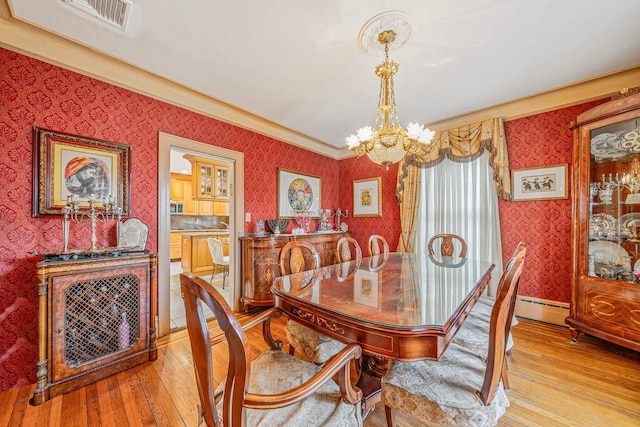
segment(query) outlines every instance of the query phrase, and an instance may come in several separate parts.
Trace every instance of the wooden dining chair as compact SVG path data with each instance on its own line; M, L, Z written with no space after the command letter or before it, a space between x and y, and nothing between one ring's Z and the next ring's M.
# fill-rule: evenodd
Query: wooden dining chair
M491 317L489 334L485 337L488 343L488 352L483 355L474 350L452 342L439 361L395 362L387 375L382 378L381 398L384 405L388 427L394 427L394 409L406 413L416 420L420 425L431 426L454 425L494 426L500 417L504 414L509 403L501 377L504 373L507 337L510 331L513 309L515 303L520 276L522 272L526 250L525 243L520 243L503 276Z
M465 259L467 251L467 244L463 238L454 234L437 234L430 239L427 245L429 255L437 255L433 245L439 243L440 255L444 257L453 257L455 247L454 240L458 241L461 248L457 256Z
M369 256L373 256L383 254L389 254L389 247L386 240L383 236L374 234L369 237L368 242L368 252Z
M289 343L289 354L294 355L296 349L303 354L311 361L319 365L324 364L328 359L332 357L344 348L345 344L335 340L325 335L304 326L293 320L288 320L285 327L286 336ZM291 241L284 246L281 250L279 258L280 272L281 276L292 274L321 267L318 253L313 245L304 241Z
M480 298L475 305L464 323L453 338L453 342L465 347L473 350L479 354L486 356L489 350L488 338L490 331L491 318L495 303L490 306L482 303ZM499 283L497 294L499 295L503 287L508 285L504 278L508 277L509 269L512 269L521 251L526 250L526 244L521 242L517 247L508 263L504 273ZM505 347L505 352L510 356L514 343L511 331L507 333L507 339ZM518 321L514 314L516 294L513 295L514 300L510 310L511 322L511 327L517 325ZM506 389L510 388L507 374L508 370L508 363L505 358L504 370L502 380Z
M281 351L282 342L274 340L269 329L271 318L281 314L279 309L273 308L261 313L244 327L239 324L231 308L219 291L202 279L189 274L181 274L181 286L186 312L186 323L191 346L196 380L200 402L200 415L208 427L252 426L322 426L329 425L362 426L361 402L362 392L351 384L351 361L361 356L361 348L356 344L350 344L321 368L314 364L303 361ZM226 340L229 353L225 360L212 358L212 343L204 310L204 304L210 308L224 334L224 339L214 338L213 344ZM263 333L271 348L253 357L249 342L243 329L263 324ZM227 377L218 384L215 380L223 377L225 370ZM337 375L337 383L331 378Z
M336 259L338 263L341 263L350 261L353 259L358 260L362 260L362 252L360 247L358 243L354 238L345 236L340 238L337 243L336 248Z

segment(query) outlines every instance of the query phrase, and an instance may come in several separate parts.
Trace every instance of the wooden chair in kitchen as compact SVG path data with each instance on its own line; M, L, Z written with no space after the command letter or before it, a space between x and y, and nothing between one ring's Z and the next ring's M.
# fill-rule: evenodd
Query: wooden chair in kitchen
M362 423L362 412L360 406L362 392L351 384L351 361L361 356L361 347L351 343L321 368L314 364L301 360L281 351L282 342L274 340L270 332L270 323L272 318L281 314L280 309L272 308L263 312L246 325L240 325L231 308L218 290L200 278L189 274L180 274L181 288L185 306L187 329L191 346L197 387L200 401L199 412L202 421L209 427L236 426L314 426L335 425L361 427ZM263 335L272 349L259 353L255 358L244 330L259 325L263 325ZM224 334L224 338L214 337L212 341L204 312L205 304L214 314L218 325ZM226 340L228 357L212 358L212 345ZM337 383L332 379L334 375L338 378Z

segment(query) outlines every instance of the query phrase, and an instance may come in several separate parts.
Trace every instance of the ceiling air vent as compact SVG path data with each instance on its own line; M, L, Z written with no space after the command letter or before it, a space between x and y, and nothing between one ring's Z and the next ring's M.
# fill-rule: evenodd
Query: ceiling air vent
M121 29L125 29L130 13L132 5L131 0L62 0L66 3L79 9L84 12L109 23Z

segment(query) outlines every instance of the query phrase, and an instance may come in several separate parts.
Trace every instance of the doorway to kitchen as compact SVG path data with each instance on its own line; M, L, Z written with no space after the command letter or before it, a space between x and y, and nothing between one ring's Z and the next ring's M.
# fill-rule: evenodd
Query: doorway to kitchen
M240 293L235 278L239 276L239 253L236 230L242 228L243 198L243 175L244 161L242 153L161 133L159 138L158 271L158 320L160 337L185 326L184 307L179 287L179 274L184 271L201 277L221 291L235 311L240 307L238 297ZM223 245L224 255L229 256L229 267L214 266L208 243L209 238L219 240Z
M228 303L232 305L227 281L228 271L233 266L234 258L229 253L229 204L233 202L230 194L229 171L233 169L233 161L204 153L172 147L170 163L170 262L170 331L186 328L185 310L180 287L180 273L189 273L202 278L211 284L224 296ZM208 317L214 316L205 306L205 312Z

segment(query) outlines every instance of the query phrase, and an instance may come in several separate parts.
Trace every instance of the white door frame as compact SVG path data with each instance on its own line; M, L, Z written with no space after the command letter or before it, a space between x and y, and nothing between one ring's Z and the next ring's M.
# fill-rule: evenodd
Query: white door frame
M244 153L223 148L159 132L158 189L158 267L157 272L158 294L158 336L167 335L170 331L170 215L169 209L170 203L170 156L172 147L184 149L224 158L234 161L234 168L230 168L230 191L232 198L229 215L234 219L230 221L230 253L235 254L233 267L229 273L230 297L234 311L241 311L242 307L239 297L241 295L240 280L234 279L240 277L240 269L241 261L239 244L236 235L244 230Z

